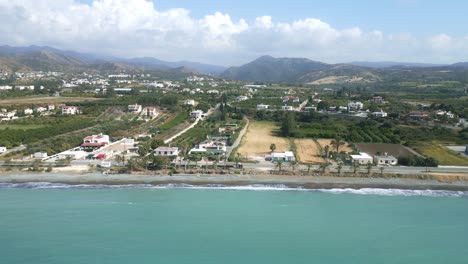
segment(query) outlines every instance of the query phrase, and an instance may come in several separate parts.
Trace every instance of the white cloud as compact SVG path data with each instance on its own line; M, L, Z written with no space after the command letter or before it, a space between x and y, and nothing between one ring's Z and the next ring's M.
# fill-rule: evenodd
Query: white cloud
M218 12L206 15L200 19L193 17L189 10L180 8L161 11L149 0L95 0L89 5L72 0L59 0L55 1L43 0L0 0L0 44L18 45L49 45L59 48L129 57L142 56L153 56L168 60L191 60L228 65L243 63L261 55L306 57L311 59L329 62L343 62L357 60L390 60L436 62L449 62L467 60L468 52L468 37L458 37L441 34L425 38L416 37L408 33L389 34L378 30L366 31L358 27L339 29L319 19L307 18L288 22L278 21L267 15L256 18L249 22L244 19L233 19L229 14Z

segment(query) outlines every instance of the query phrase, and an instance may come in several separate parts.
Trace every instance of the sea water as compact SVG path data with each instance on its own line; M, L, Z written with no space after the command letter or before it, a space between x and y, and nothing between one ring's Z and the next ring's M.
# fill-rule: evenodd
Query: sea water
M84 185L72 186L60 184L36 183L32 184L0 184L0 263L46 263L50 264L101 263L316 263L451 263L468 263L468 195L462 192L365 189L357 190L348 189L316 190L290 189L283 186L253 186L233 187L213 186L199 187L167 185L163 186L135 185L115 187L100 185Z

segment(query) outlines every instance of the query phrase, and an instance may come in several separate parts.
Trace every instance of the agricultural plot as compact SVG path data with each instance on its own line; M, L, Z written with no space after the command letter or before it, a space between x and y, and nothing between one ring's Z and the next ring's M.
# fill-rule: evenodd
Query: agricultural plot
M89 102L94 101L103 100L102 98L86 97L27 97L25 98L14 98L10 99L0 100L0 105L5 105L3 106L12 105L21 105L42 104L52 103L57 104L63 103L82 102Z
M332 151L336 151L335 147L331 144L332 140L333 139L317 139L317 141L320 146L322 150L328 145L331 152ZM353 150L346 141L343 145L339 147L339 152L344 151L349 153L353 152Z
M323 152L323 151L319 144L315 140L311 139L295 139L294 142L296 146L296 155L298 159L301 163L322 163L325 161L324 160L321 156Z
M362 143L358 143L360 144L356 144L356 147L360 150L358 151L367 153L372 156L377 154L378 153L382 153L380 154L386 153L389 155L396 157L419 156L419 154L411 149L407 147L397 144L382 144Z
M280 128L272 122L264 122L252 121L249 126L246 134L242 140L239 148L237 152L244 156L257 160L263 160L265 156L270 153L270 145L275 143L276 147L276 152L282 152L290 150L290 145L287 139L273 135L275 130Z
M439 142L418 142L415 147L417 151L426 156L434 158L438 161L440 165L459 166L468 166L468 158L462 154L447 148Z

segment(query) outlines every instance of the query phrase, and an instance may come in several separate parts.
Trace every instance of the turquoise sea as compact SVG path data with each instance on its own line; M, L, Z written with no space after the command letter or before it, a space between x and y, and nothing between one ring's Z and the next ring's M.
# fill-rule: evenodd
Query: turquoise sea
M171 185L154 188L147 186L127 186L116 188L108 188L104 186L74 186L47 184L30 184L16 185L0 184L0 264L41 263L53 264L98 263L284 263L422 263L468 264L468 194L459 192L380 190L376 189L352 190L292 190L281 187L256 186L236 188L175 188Z

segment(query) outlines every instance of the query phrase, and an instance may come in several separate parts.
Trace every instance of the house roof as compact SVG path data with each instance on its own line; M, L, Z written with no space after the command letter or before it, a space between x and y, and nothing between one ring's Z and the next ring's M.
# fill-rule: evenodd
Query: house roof
M178 148L176 147L159 147L154 150L156 151L172 151L170 152L178 151Z
M105 142L102 142L98 143L84 143L80 146L85 147L99 147L107 145L107 143Z

